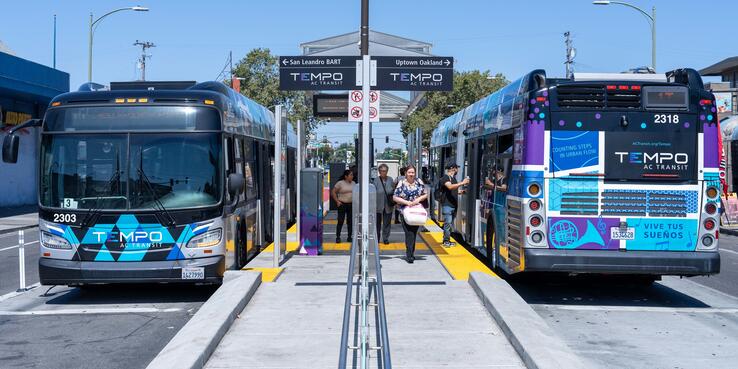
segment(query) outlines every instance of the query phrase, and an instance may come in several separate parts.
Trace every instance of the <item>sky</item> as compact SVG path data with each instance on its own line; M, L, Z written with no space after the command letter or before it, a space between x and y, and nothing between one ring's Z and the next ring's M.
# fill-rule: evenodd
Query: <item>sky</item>
M20 57L51 66L53 57L53 16L57 14L57 68L70 73L71 89L75 90L86 80L89 19L90 11L97 17L116 8L138 5L149 7L149 12L120 12L103 19L95 32L93 80L104 83L137 79L136 62L141 49L132 45L137 40L152 42L157 46L149 50L152 57L147 64L147 80L213 80L221 73L231 50L237 61L253 48L266 47L277 55L300 55L299 43L359 30L361 0L128 0L1 0L0 5L0 39ZM650 65L651 50L650 29L646 18L634 10L620 5L596 6L585 0L528 0L506 1L480 0L370 0L370 29L432 43L434 55L454 57L457 70L487 70L514 79L534 69L544 68L549 76L563 76L565 52L563 33L570 30L577 51L575 70L581 72L620 72L633 67ZM722 15L738 14L738 1L632 0L631 3L649 11L652 6L657 7L657 70L661 72L680 67L702 68L736 54L736 49L729 47L735 26ZM316 136L333 135L340 141L352 139L352 125L330 124L319 129ZM399 135L398 123L380 123L377 129Z

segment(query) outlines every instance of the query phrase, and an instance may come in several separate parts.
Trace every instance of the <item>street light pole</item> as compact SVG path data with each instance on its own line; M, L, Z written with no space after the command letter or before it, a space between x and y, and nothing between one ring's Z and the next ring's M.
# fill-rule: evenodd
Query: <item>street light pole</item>
M648 19L651 26L652 50L652 59L651 66L655 73L656 67L656 9L653 5L651 14L636 6L629 3L618 1L600 0L591 2L595 5L609 5L613 4L618 5L622 5L633 9L639 12L643 15Z
M88 49L88 82L92 82L92 64L93 42L93 37L94 29L95 25L99 22L104 18L112 14L117 12L129 10L136 11L149 11L149 8L138 6L134 6L132 7L128 7L116 9L105 14L95 20L91 11L90 15L89 24Z

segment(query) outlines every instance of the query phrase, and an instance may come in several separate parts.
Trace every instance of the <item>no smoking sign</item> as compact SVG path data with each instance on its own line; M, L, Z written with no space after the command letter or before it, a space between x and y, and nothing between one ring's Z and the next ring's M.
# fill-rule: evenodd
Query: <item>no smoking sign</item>
M364 96L363 92L360 90L353 90L349 92L348 116L348 120L358 122L362 121L364 116L364 112L362 107ZM369 98L370 107L369 110L369 118L370 122L379 122L380 104L380 91L373 91L370 91Z

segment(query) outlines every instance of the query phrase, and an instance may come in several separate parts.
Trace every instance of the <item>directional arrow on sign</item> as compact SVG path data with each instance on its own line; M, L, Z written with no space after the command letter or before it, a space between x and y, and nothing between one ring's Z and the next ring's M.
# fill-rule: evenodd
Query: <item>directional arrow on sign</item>
M289 62L288 59L283 59L282 63L286 66Z
M444 63L445 63L446 66L449 66L451 63L447 58Z

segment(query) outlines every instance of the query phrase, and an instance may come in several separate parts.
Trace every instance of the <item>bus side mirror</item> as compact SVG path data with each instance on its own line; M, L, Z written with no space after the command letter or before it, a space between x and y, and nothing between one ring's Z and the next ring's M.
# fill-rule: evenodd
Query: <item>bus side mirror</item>
M2 148L2 158L3 162L10 163L17 163L19 147L19 136L12 134L10 134L4 137Z
M231 173L228 177L228 184L227 186L228 192L232 199L236 198L242 193L245 181L243 174L239 173Z

